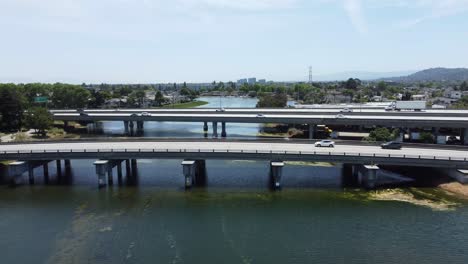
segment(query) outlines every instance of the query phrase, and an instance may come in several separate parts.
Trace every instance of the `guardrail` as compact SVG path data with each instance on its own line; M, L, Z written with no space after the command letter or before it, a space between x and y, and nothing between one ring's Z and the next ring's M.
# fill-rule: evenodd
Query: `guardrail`
M86 154L121 154L125 153L132 154L169 153L173 154L180 153L197 154L195 153L206 154L214 153L233 154L244 154L285 155L308 156L348 157L384 158L397 159L429 160L444 161L449 161L468 162L468 157L459 157L424 155L391 154L371 153L348 152L322 151L285 151L271 150L267 151L261 150L224 149L151 149L146 149L78 149L33 150L23 151L25 150L9 151L0 151L0 159L2 155L16 155L19 157L34 154Z

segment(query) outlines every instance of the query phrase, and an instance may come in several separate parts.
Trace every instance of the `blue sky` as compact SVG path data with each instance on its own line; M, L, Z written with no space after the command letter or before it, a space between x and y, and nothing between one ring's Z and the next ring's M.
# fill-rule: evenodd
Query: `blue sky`
M415 70L438 66L449 67L468 67L468 0L99 0L0 0L0 82L39 82L109 83L199 82L225 81L254 76L278 81L307 80L308 66L312 65L316 76L351 71L385 72Z

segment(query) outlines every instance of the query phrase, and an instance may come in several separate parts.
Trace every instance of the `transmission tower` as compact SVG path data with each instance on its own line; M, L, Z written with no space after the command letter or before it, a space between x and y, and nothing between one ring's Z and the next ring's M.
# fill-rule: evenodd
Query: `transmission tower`
M312 84L313 80L313 69L311 65L309 68L309 83Z

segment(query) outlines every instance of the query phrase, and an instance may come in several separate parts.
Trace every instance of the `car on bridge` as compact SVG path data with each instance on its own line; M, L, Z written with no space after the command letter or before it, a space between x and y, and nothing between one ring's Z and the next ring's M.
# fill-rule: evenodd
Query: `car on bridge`
M262 114L257 114L256 117L259 118L263 118L266 117Z
M389 142L388 142L381 144L381 148L384 149L401 149L402 147L402 143L393 141Z
M349 113L353 112L353 109L349 108L344 108L339 111L342 113Z
M321 141L314 143L315 147L332 147L332 149L335 145L335 142L331 140L321 140Z
M141 116L151 116L151 114L147 112L143 112L142 111Z

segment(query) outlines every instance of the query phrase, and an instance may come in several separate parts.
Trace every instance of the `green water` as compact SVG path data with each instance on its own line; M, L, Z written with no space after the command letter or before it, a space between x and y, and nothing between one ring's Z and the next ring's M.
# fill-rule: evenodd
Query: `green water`
M437 210L404 202L372 201L364 191L343 191L295 189L274 193L267 191L249 191L222 189L217 190L188 192L150 187L127 187L119 189L97 191L93 188L84 186L70 188L62 186L39 187L2 188L0 198L0 251L2 255L2 263L468 263L466 249L468 245L468 211L466 205L457 200L457 205L447 210Z

